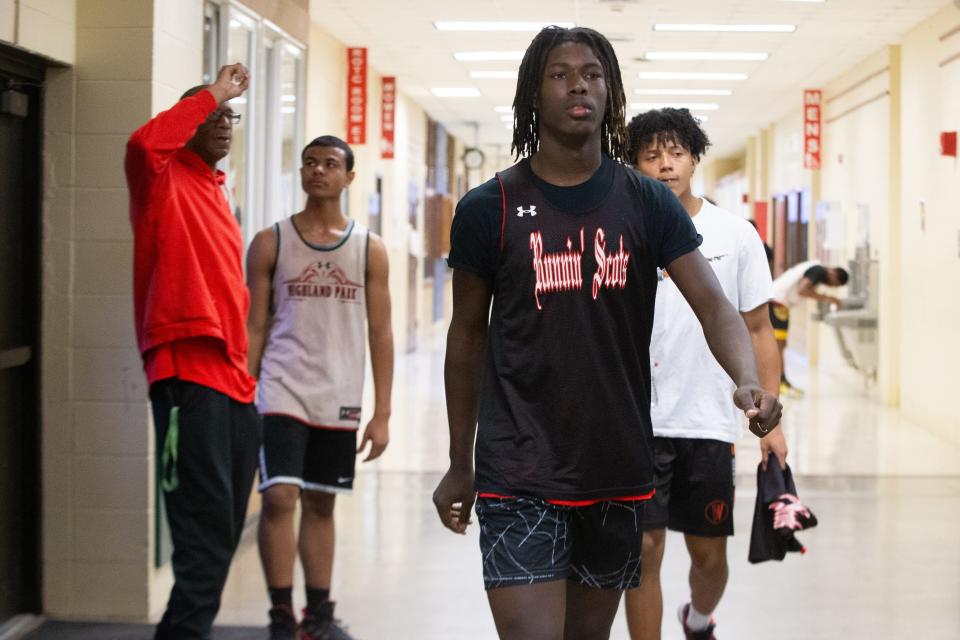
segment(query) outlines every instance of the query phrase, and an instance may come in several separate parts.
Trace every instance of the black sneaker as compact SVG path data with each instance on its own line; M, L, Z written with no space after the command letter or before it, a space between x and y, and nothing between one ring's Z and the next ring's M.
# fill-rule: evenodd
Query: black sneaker
M270 623L268 628L270 633L269 640L296 640L297 622L292 610L288 605L277 605L269 610Z
M717 640L713 632L716 626L712 618L710 624L706 629L698 631L694 631L689 628L686 622L690 605L689 603L680 607L678 611L678 617L684 632L686 640Z
M335 603L328 600L314 609L304 608L303 613L303 618L301 622L298 640L355 640L341 625L340 620L334 618L333 614Z

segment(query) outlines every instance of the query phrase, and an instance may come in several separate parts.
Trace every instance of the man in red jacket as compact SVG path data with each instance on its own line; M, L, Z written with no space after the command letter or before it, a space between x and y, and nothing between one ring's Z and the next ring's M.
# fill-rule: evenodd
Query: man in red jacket
M243 94L249 84L249 74L241 64L222 67L214 84L188 90L178 103L137 130L128 141L125 162L134 240L134 295L136 332L150 390L162 476L160 480L173 543L174 586L155 639L209 639L229 567L243 528L261 437L261 426L254 402L255 380L247 373L247 337L245 325L249 302L242 269L242 237L224 190L224 174L215 167L230 151L232 125L239 119L227 101Z

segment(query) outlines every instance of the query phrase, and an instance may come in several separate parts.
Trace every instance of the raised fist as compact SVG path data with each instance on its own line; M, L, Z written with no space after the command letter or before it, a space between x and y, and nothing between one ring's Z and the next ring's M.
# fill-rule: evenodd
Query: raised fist
M219 103L221 103L241 95L248 89L250 80L249 72L243 65L239 63L224 66L219 70L217 78L213 84L209 88Z

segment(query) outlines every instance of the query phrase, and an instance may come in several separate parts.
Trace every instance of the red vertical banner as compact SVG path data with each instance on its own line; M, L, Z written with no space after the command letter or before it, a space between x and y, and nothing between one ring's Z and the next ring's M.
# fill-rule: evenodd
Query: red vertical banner
M768 229L769 225L768 214L768 202L754 202L754 220L756 227L758 233L764 243L768 243Z
M381 90L381 158L386 159L394 159L394 153L396 100L396 77L382 77Z
M367 48L348 48L347 119L347 143L351 145L363 145L366 141L367 71Z
M822 90L804 90L804 97L803 114L804 120L804 169L821 169L822 129Z

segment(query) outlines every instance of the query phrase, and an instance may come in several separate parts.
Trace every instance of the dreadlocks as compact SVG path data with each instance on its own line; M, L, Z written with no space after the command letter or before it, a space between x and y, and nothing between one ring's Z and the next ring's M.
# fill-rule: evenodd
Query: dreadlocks
M549 51L562 44L568 42L582 43L590 47L601 63L608 92L601 132L602 151L614 159L623 161L627 160L625 115L625 97L618 60L610 42L597 31L583 27L569 29L555 26L548 26L540 31L527 48L519 69L517 87L513 104L514 114L513 140L511 150L516 158L530 156L539 149L539 123L535 105Z
M628 125L628 164L634 164L638 154L652 144L660 145L675 144L687 149L697 162L711 144L706 134L701 128L698 120L694 118L688 109L664 108L648 111L634 117Z

